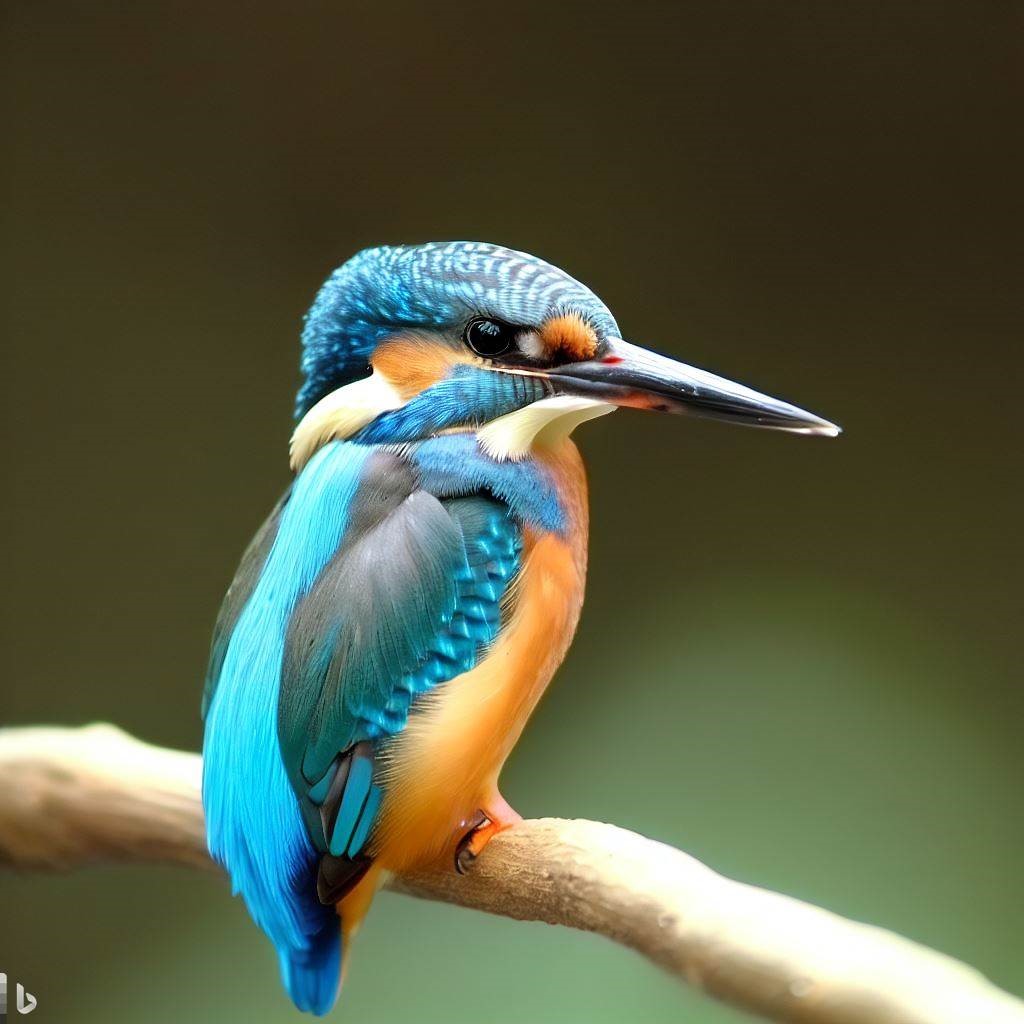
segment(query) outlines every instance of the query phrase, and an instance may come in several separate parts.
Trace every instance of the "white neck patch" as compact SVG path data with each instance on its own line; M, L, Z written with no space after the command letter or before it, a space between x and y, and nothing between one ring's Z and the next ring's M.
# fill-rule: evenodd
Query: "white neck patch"
M492 458L501 461L523 459L534 447L548 447L570 435L579 424L614 411L617 406L584 397L558 396L543 399L489 422L478 429L477 434L481 447Z
M319 448L329 441L348 438L373 421L378 415L401 407L406 403L385 376L376 371L369 376L331 392L314 405L297 425L290 442L290 463L293 471L298 472Z

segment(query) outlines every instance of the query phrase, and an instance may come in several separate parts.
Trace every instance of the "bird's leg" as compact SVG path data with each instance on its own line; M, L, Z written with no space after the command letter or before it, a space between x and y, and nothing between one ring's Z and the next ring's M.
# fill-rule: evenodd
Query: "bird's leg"
M461 874L465 874L473 862L492 838L523 819L496 791L494 795L467 823L470 827L457 845L455 853L455 868Z

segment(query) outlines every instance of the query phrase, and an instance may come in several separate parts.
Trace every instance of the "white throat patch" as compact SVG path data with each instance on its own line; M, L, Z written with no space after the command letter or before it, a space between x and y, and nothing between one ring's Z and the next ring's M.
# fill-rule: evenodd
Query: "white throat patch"
M487 423L476 431L480 445L489 456L500 461L523 459L533 447L548 447L570 435L579 424L614 411L617 406L584 397L559 396L542 399Z

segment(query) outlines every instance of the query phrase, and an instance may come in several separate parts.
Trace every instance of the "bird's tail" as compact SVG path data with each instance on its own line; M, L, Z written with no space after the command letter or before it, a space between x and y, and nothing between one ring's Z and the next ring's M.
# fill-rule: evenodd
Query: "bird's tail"
M320 1016L330 1011L337 999L345 973L351 940L368 910L381 881L379 868L371 867L360 881L336 906L337 913L313 939L305 950L288 949L280 951L280 965L283 982L297 1009Z
M291 998L299 1010L319 1015L326 1014L333 1006L338 995L342 956L342 935L337 921L332 921L313 937L307 947L300 950L291 947L278 951L282 980Z

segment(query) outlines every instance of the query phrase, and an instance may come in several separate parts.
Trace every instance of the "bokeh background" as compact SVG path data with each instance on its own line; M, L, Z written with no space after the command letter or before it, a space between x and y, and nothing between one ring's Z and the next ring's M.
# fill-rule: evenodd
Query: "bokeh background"
M505 793L522 812L607 819L685 848L724 872L899 931L973 963L1001 985L1024 994L1024 903L1020 654L1022 353L1015 208L1020 198L1020 4L1001 2L759 2L724 4L117 3L12 0L4 6L6 310L3 350L3 722L114 722L155 743L199 747L198 698L211 624L240 552L284 485L301 315L326 272L365 244L445 238L498 240L561 264L604 296L629 337L811 407L847 428L834 443L622 411L579 432L592 472L593 536L589 598L575 647L506 770ZM270 949L219 880L168 868L101 868L58 877L0 875L0 968L37 995L39 1022L298 1021L279 986ZM630 954L593 937L381 895L358 944L337 1018L369 1024L739 1021Z

